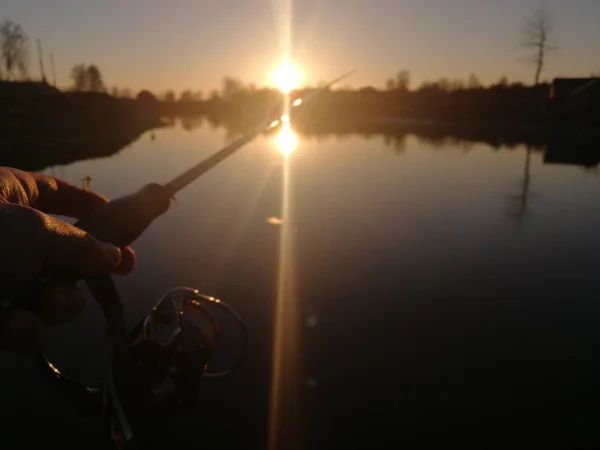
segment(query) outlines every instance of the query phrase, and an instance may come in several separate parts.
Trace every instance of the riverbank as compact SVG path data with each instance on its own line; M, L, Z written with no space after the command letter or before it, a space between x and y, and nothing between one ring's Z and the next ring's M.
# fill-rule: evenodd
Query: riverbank
M295 108L292 121L297 132L305 138L353 134L384 136L386 143L400 150L407 135L412 135L435 144L446 140L463 142L467 145L479 142L495 147L523 145L539 149L560 143L559 160L582 161L583 166L596 165L600 159L595 149L600 141L600 116L595 102L589 102L584 109L560 109L549 97L546 86L531 88L525 87L444 93L438 92L395 92L366 89L355 91L325 91L312 103ZM281 93L271 90L260 90L201 101L176 100L172 101L159 100L149 92L141 93L135 98L116 98L106 94L83 92L62 92L44 83L14 83L0 82L0 164L37 170L54 165L114 154L138 138L146 131L173 123L178 116L184 129L192 130L205 121L213 127L225 127L228 138L232 139L246 132L282 105ZM311 93L307 90L292 93L292 98L305 97Z
M105 94L95 93L64 93L44 83L14 83L2 82L0 86L0 165L23 167L32 170L40 169L52 163L65 164L75 160L108 155L116 152L139 137L144 132L164 125L163 121L155 111L145 109L135 100L117 99Z

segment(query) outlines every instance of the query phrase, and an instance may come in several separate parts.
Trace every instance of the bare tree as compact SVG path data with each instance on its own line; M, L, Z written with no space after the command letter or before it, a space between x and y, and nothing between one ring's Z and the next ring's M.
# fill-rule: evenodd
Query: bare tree
M4 67L7 79L14 78L16 70L22 79L26 79L28 72L28 60L27 43L28 39L21 26L7 19L0 24L0 53Z
M547 53L557 50L554 46L550 44L550 38L554 28L554 22L552 16L543 5L537 10L527 20L519 43L522 47L531 51L531 56L526 59L535 66L535 76L534 81L535 85L539 85L541 74L546 62Z

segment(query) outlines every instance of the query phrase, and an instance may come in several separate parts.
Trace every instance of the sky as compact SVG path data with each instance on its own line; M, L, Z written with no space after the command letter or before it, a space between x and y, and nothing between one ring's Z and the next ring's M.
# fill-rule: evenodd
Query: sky
M314 84L331 79L352 69L358 70L344 85L355 87L370 85L383 88L386 78L402 70L410 70L413 88L424 81L444 77L465 79L473 72L486 84L505 76L514 81L533 82L533 68L522 60L528 55L517 44L526 17L543 4L553 14L556 24L552 40L559 50L550 56L543 78L550 79L556 76L587 76L600 70L600 0L399 0L40 0L1 0L0 18L8 18L21 24L31 39L31 73L39 77L35 39L40 37L46 58L46 73L50 73L47 55L53 53L59 86L68 86L71 67L78 63L96 63L102 71L106 85L156 91L192 89L206 92L221 86L222 77L228 75L259 86L268 84L270 70L288 48L294 62L302 68L306 84ZM286 30L291 30L290 45L286 44Z

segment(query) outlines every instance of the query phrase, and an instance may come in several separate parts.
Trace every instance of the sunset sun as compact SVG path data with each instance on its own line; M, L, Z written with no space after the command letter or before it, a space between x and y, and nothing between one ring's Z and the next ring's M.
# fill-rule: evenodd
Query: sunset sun
M273 68L270 75L270 82L280 90L284 92L288 92L299 87L302 80L302 75L300 70L297 66L290 62L282 62Z

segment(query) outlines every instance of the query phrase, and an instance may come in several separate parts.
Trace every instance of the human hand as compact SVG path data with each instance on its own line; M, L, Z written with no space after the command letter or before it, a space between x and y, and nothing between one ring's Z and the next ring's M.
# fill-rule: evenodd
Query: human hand
M101 242L86 232L66 222L46 214L53 214L81 219L106 204L109 200L93 192L84 190L56 178L0 166L0 300L28 286L44 271L67 271L80 277L97 276L111 273L126 274L132 271L135 265L135 254L131 248L127 247L121 249L111 244ZM83 296L74 284L57 283L53 282L44 287L30 310L14 309L0 313L0 347L16 353L28 353L41 350L48 341L50 330L48 325L61 324L74 320L81 313L84 303Z

